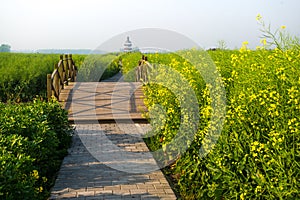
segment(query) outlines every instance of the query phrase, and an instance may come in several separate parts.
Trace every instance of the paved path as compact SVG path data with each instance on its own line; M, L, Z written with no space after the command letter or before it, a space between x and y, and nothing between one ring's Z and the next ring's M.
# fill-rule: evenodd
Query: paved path
M139 87L138 83L125 83L121 86L124 90L116 90L112 93L107 91L109 87L117 83L107 82L103 83L75 83L76 90L68 90L72 93L73 101L65 108L71 111L70 117L75 124L76 129L71 148L69 150L69 155L64 158L63 162L54 186L52 190L50 199L164 199L175 200L176 196L170 187L168 182L160 170L143 140L142 135L151 128L149 124L143 123L136 123L131 120L130 111L133 107L132 102L132 92L128 92L133 88ZM102 99L100 102L104 103L103 96L109 97L105 104L105 109L101 110L107 112L106 119L110 117L116 117L115 122L104 120L101 121L101 112L94 112L98 108L93 104L97 103L97 99ZM99 93L98 86L106 86L105 92ZM138 115L138 109L133 112ZM114 97L118 102L113 101Z
M77 128L77 133L74 137L72 146L69 150L69 155L64 160L54 187L53 186L51 199L63 198L76 199L159 199L177 199L164 176L160 170L144 173L134 173L135 169L132 167L132 173L117 170L106 165L102 162L96 159L87 149L80 138L79 134L85 133L86 134L90 131L95 129L100 124L79 124ZM137 137L134 138L122 133L115 123L106 123L101 125L110 139L118 146L126 151L133 152L137 152L148 151L147 147L143 141ZM147 128L148 124L138 124Z

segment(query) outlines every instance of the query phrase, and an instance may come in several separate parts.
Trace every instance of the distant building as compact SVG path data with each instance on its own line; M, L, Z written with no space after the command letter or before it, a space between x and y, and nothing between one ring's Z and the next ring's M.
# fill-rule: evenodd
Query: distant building
M139 51L138 47L133 47L133 45L129 38L129 36L127 36L127 39L123 45L123 48L120 49L121 52L134 52Z
M131 52L132 50L132 43L129 38L129 37L128 35L127 39L124 44L124 49L123 47L124 51L125 52Z

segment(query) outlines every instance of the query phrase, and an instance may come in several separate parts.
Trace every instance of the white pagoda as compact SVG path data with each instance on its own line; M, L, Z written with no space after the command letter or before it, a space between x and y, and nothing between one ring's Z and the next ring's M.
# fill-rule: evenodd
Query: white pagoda
M133 45L129 38L129 36L127 36L127 40L125 42L123 46L123 48L121 48L121 52L129 52L138 51L138 48L137 47L133 47Z

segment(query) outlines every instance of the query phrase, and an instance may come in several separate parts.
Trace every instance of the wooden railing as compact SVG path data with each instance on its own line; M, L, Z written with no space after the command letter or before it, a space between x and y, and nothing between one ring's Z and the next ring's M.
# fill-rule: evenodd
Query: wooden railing
M152 67L151 66L149 62L147 61L147 57L144 57L143 55L142 60L140 60L137 67L136 66L135 77L135 81L137 82L141 81L142 82L148 82L148 76Z
M76 82L77 68L74 61L73 62L72 55L70 54L68 55L60 55L60 59L58 63L58 64L55 65L55 68L52 74L48 74L47 77L47 96L48 100L54 97L58 100L59 100L59 96L64 86L69 84L69 82Z

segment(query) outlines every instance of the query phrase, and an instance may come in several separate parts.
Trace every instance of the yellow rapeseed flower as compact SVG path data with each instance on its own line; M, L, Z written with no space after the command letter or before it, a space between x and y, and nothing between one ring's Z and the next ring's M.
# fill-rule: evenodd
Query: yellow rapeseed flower
M256 19L258 21L260 21L262 18L263 17L259 14L257 14Z
M242 44L242 47L240 48L240 52L246 52L247 50L247 45L250 43L248 41L244 41Z
M266 39L265 38L261 40L260 43L261 43L265 46L267 43Z
M39 174L37 170L33 170L32 175L34 177L37 179L39 179Z
M246 46L247 45L250 43L248 41L244 41L242 44Z
M287 27L283 25L282 24L281 29L285 29Z
M257 186L255 190L255 193L257 193L261 192L262 188L261 186Z

